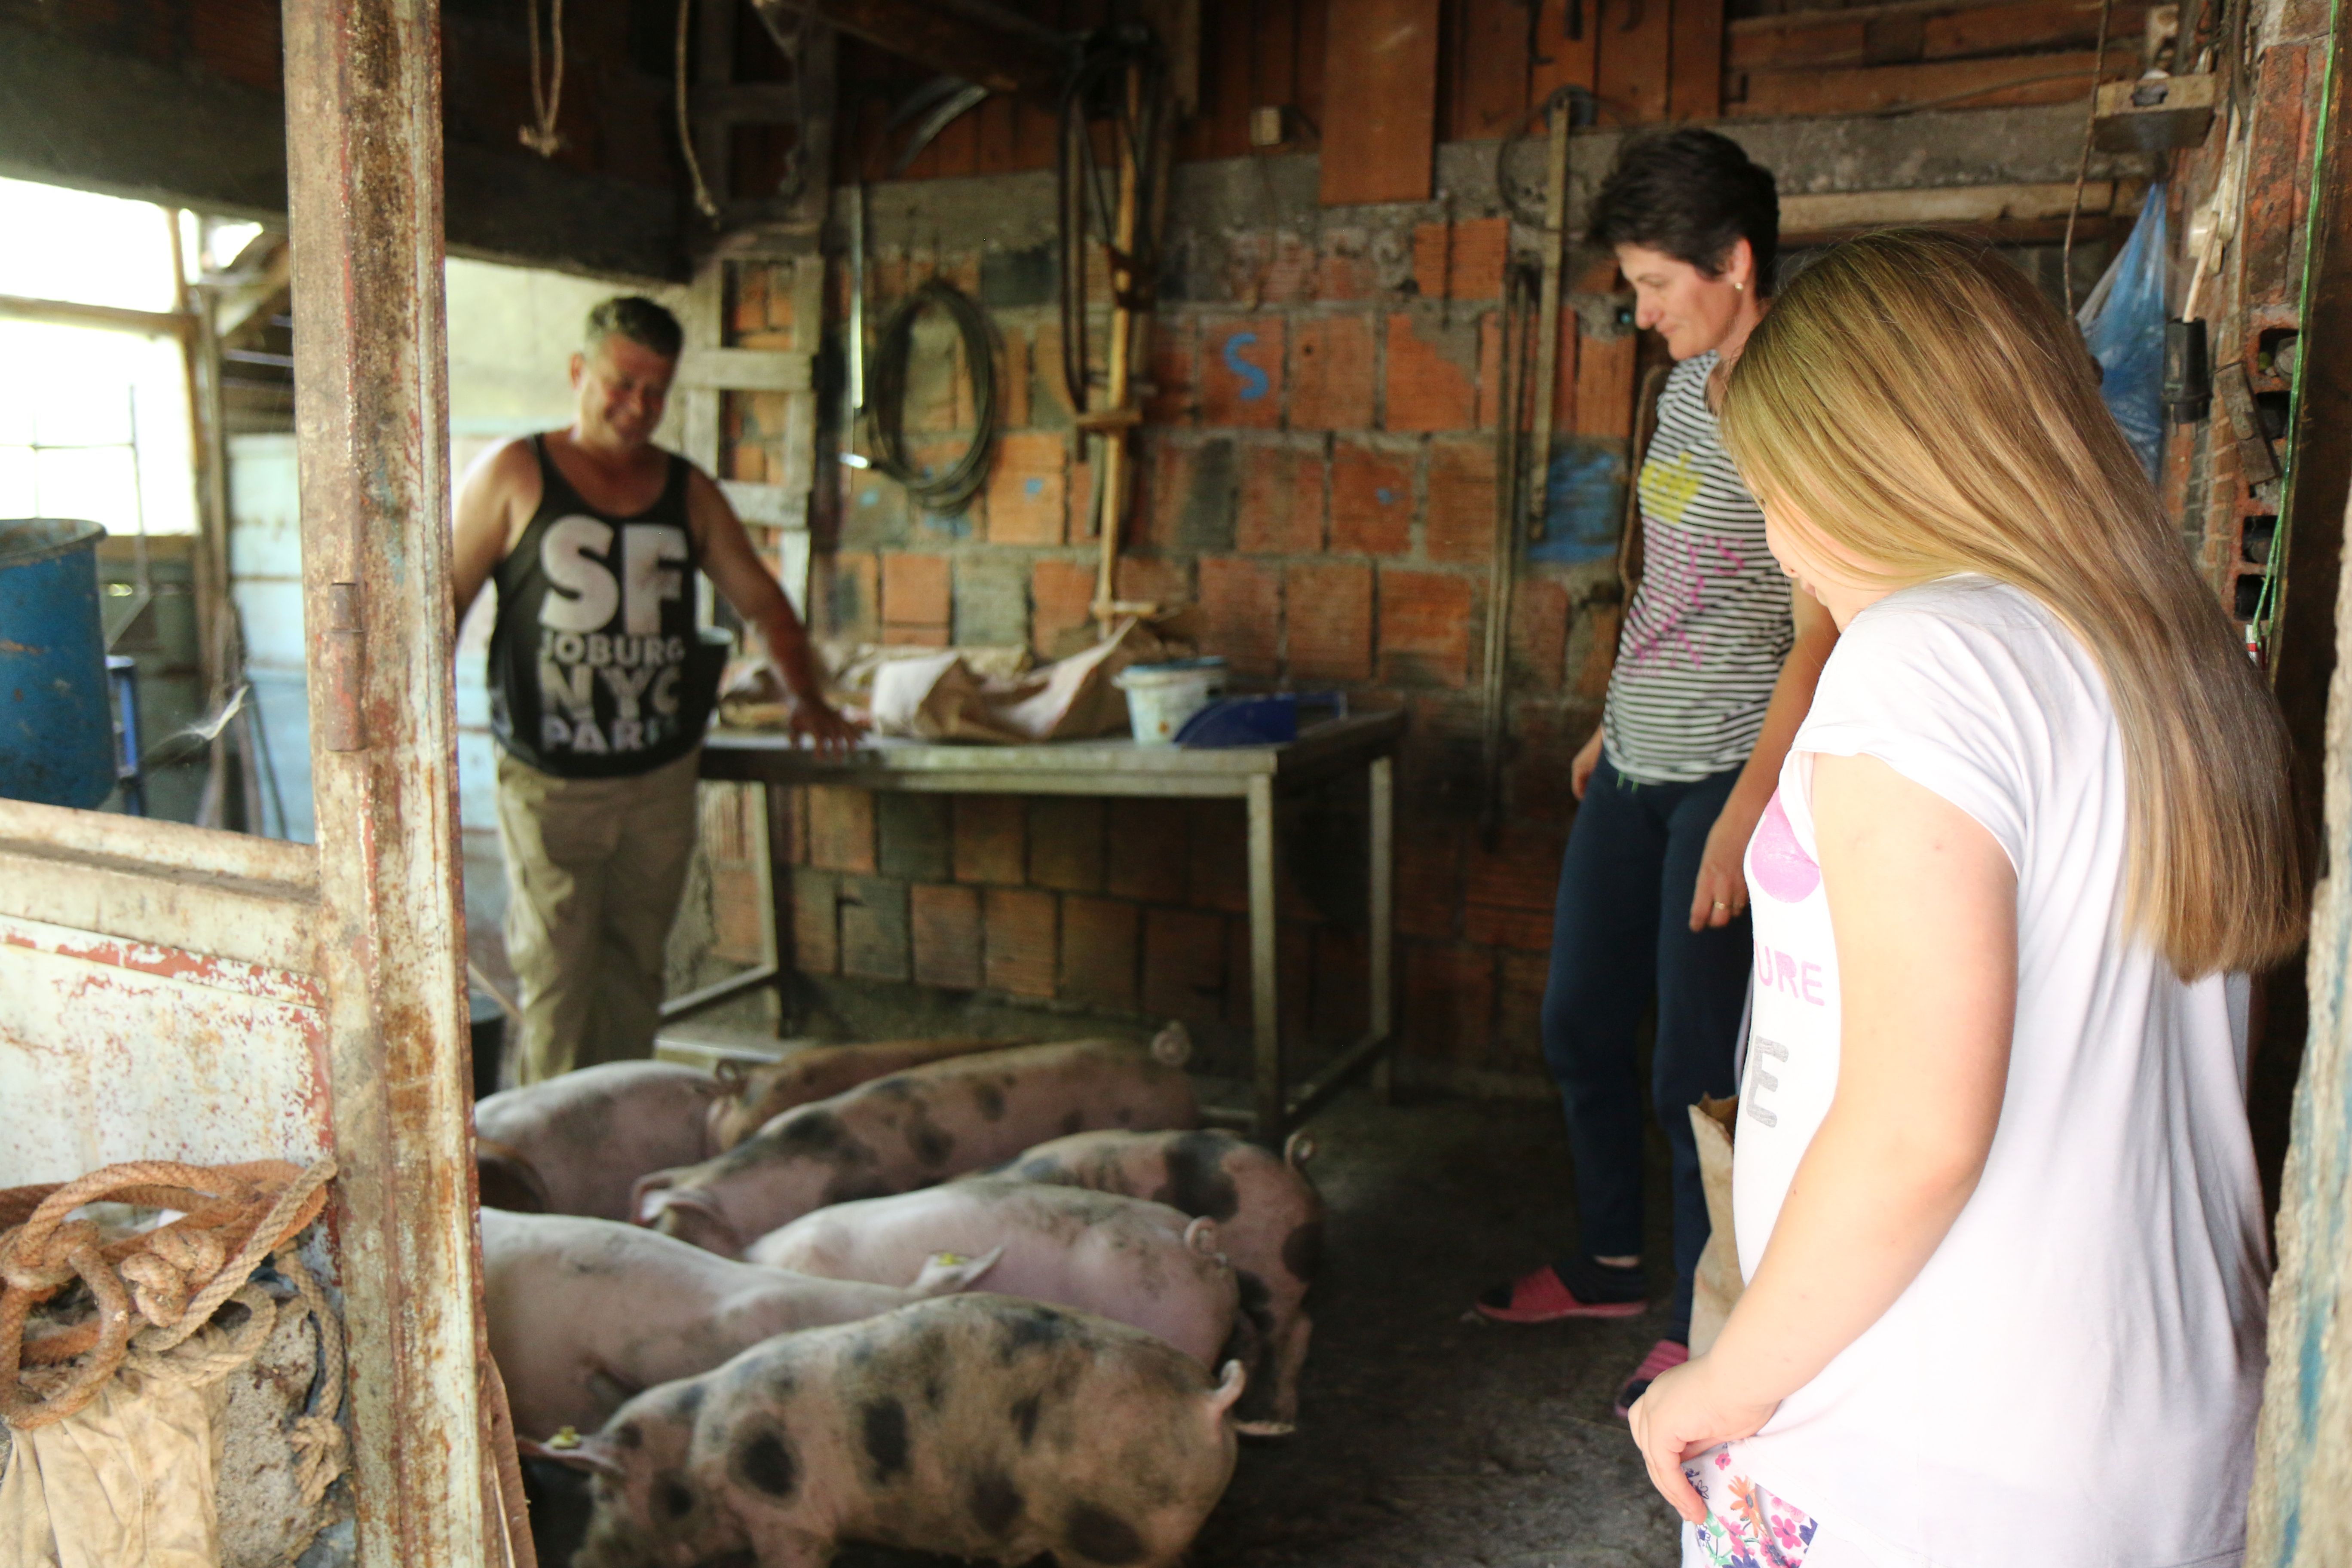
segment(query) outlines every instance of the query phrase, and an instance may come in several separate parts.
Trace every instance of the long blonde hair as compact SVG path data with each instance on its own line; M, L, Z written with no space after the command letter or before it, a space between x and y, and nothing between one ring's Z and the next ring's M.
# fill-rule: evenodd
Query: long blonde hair
M2125 889L2126 928L2157 946L2183 977L2266 966L2288 955L2302 937L2305 889L2287 777L2288 738L2273 701L2165 516L2152 484L2101 399L2093 366L2068 322L2031 281L1986 246L1933 231L1894 229L1840 245L1799 276L1748 340L1727 382L1721 426L1726 447L1759 498L1784 501L1827 539L1881 569L1872 578L1900 587L1969 571L2028 592L2074 630L2101 667L2119 724L2126 766L2129 846Z

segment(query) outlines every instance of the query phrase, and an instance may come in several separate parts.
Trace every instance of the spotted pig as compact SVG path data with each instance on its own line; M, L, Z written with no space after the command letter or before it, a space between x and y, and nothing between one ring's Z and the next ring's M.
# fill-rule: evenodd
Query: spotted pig
M512 1214L485 1209L481 1226L486 1319L490 1348L504 1377L518 1433L543 1436L568 1426L592 1430L629 1397L651 1386L703 1373L778 1332L870 1318L919 1300L968 1288L987 1273L994 1258L977 1253L955 1260L922 1259L892 1282L856 1283L734 1262L637 1226L586 1217Z
M671 1063L637 1060L599 1064L484 1098L475 1107L477 1140L493 1146L478 1153L478 1168L489 1179L483 1199L539 1190L547 1212L626 1221L634 1184L646 1173L705 1159L716 1151L709 1142L708 1110L719 1088L710 1074Z
M1046 1137L1106 1128L1160 1129L1195 1126L1199 1111L1181 1064L1191 1048L1180 1027L1171 1027L1145 1052L1108 1040L1079 1041L975 1054L897 1073L785 1113L738 1147L697 1164L655 1173L639 1182L634 1202L638 1222L733 1257L751 1240L826 1205L912 1190L1006 1160Z
M1303 1303L1320 1261L1325 1206L1305 1170L1315 1145L1304 1133L1295 1133L1280 1155L1223 1130L1154 1132L1096 1131L1062 1138L1034 1147L1001 1170L1004 1175L1144 1199L1217 1222L1220 1247L1237 1272L1242 1312L1251 1326L1251 1396L1241 1412L1244 1433L1272 1436L1290 1430L1297 1420L1297 1385L1312 1327Z
M997 1295L975 1293L922 1302L861 1322L775 1337L703 1376L656 1387L624 1405L602 1430L560 1458L596 1473L594 1509L575 1568L822 1568L843 1540L1013 1565L1050 1552L1065 1568L1174 1568L1230 1479L1236 1448L1228 1414L1246 1378L1235 1362L1214 1384L1200 1364L1151 1336L1104 1320Z
M1013 1047L1032 1043L1025 1040L959 1038L879 1042L805 1047L771 1064L747 1068L736 1061L722 1061L716 1071L720 1091L709 1107L712 1153L735 1147L777 1116L804 1104L825 1099L888 1074L959 1056Z

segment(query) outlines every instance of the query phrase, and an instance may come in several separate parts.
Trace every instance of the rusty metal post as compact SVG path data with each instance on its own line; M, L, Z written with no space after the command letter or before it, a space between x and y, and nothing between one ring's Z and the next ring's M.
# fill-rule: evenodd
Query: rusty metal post
M368 1568L479 1564L485 1542L474 1315L475 1285L452 696L440 89L436 7L429 0L285 0L284 16L300 509L324 972L331 994L332 1121L341 1173L338 1221L349 1337L360 1562Z

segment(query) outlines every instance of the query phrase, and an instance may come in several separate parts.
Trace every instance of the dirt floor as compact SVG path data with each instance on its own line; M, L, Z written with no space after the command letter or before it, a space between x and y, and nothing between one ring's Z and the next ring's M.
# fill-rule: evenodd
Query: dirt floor
M1668 1568L1677 1561L1675 1520L1650 1487L1623 1425L1611 1414L1613 1393L1655 1339L1663 1316L1526 1328L1491 1325L1466 1312L1478 1287L1530 1267L1568 1237L1570 1174L1559 1110L1544 1104L1433 1100L1381 1108L1359 1090L1313 1123L1319 1149L1311 1168L1330 1208L1326 1271L1308 1304L1317 1326L1304 1381L1300 1432L1283 1442L1245 1444L1234 1480L1193 1552L1198 1568ZM1654 1201L1654 1291L1665 1292L1664 1201ZM1663 1145L1655 1141L1652 1192L1664 1196Z

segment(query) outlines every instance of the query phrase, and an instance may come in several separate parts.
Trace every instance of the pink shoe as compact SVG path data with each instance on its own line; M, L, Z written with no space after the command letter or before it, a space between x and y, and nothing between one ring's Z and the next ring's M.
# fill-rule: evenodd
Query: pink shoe
M1546 1265L1507 1285L1489 1289L1475 1302L1475 1310L1493 1321L1511 1323L1541 1323L1571 1319L1615 1319L1637 1315L1648 1310L1644 1294L1615 1301L1581 1300L1563 1282L1556 1267ZM1625 1270L1633 1277L1635 1290L1640 1290L1638 1270Z
M1690 1353L1686 1344L1668 1340L1661 1340L1654 1344L1633 1374L1620 1389L1613 1409L1620 1420L1629 1418L1631 1406L1643 1396L1654 1380L1664 1372L1688 1362Z

